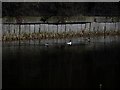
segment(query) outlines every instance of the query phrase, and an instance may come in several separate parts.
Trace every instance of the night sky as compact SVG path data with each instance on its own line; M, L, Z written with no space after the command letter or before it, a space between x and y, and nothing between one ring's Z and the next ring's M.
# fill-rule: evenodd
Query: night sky
M87 3L81 2L33 2L35 3L31 2L3 2L2 5L3 5L2 8L2 14L3 18L5 16L74 16L78 15L89 16L120 16L120 2L108 2L110 3L106 2L85 2Z

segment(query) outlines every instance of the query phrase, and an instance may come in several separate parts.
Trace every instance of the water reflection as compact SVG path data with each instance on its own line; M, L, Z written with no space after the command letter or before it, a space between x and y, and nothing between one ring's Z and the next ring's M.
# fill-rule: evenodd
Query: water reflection
M14 46L21 46L30 45L34 45L38 46L36 45L43 46L47 43L50 45L54 46L55 45L61 45L61 44L65 45L65 43L71 40L73 45L82 44L80 43L89 44L87 43L92 44L94 44L107 43L105 44L110 43L112 44L113 43L119 42L120 38L119 36L109 36L103 37L105 36L100 36L98 37L85 37L75 38L71 38L67 39L69 38L63 39L41 39L37 40L39 39L35 40L29 40L15 41L3 41L3 47L4 45L7 46L11 46L9 47ZM89 38L89 42L88 40Z
M98 88L99 90L99 85L102 84L102 88L114 88L119 88L119 71L120 57L119 52L120 54L119 48L120 50L119 37L118 36L114 37L96 37L90 38L90 42L85 41L86 38L79 38L75 39L75 38L71 39L74 45L68 46L70 45L63 45L70 40L70 39L48 40L24 41L19 43L18 41L12 42L3 42L3 88L82 88L80 89L87 88ZM48 47L45 47L44 43L48 43L52 45Z

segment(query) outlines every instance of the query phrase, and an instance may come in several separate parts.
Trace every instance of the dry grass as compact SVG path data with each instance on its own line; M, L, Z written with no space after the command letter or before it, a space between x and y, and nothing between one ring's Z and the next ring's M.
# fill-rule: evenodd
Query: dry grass
M116 31L111 31L107 32L109 31L103 32L81 32L83 31L79 32L75 32L71 31L72 32L63 32L59 33L47 32L33 33L28 34L30 33L23 33L19 35L15 34L7 34L2 36L2 40L4 41L8 41L21 40L37 39L47 39L54 38L52 39L56 38L54 39L67 38L77 37L92 36L102 36L106 35L104 36L109 35L120 35L120 32Z

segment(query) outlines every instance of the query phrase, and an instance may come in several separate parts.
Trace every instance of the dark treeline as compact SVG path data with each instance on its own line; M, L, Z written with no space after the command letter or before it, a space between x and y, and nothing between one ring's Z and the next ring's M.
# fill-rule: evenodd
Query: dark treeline
M74 16L76 15L80 16L78 15L89 16L120 16L120 5L119 5L120 3L118 2L89 2L83 3L85 2L50 2L52 3L48 2L33 2L35 3L31 2L3 2L2 5L2 14L3 18L5 16Z

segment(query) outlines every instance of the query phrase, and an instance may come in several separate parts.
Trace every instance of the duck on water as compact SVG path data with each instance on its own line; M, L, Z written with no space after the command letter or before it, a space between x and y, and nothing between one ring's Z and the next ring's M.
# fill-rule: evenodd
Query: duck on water
M58 45L63 46L69 45L69 46L73 45L73 43L70 39L69 42L67 42L63 44L55 44L53 45L57 46L55 45L60 46ZM86 44L82 42L81 43L77 43L75 44L74 42L74 45L86 45ZM44 45L48 47L49 46L51 46L51 44L48 43L44 44ZM89 38L87 41L88 42L90 42Z
M70 41L65 44L69 45L72 45L72 41L70 39Z
M72 41L71 40L68 42L65 43L68 45L72 45ZM43 44L47 47L51 45L48 43ZM61 45L63 45L62 43ZM64 43L64 45L65 45L65 44Z

